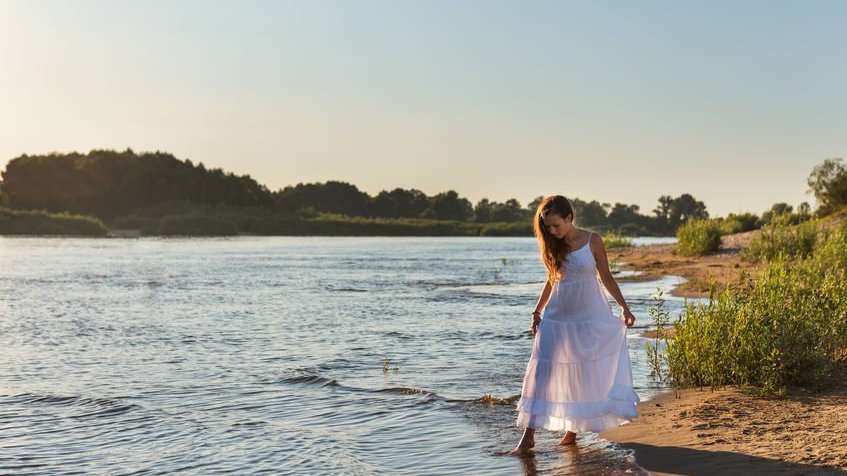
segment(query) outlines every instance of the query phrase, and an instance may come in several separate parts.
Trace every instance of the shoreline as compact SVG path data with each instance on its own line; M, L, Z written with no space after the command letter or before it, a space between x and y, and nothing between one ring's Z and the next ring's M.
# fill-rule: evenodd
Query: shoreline
M758 265L742 260L740 253L743 245L747 243L754 232L724 236L721 247L716 254L699 257L688 257L675 254L675 244L660 244L608 249L607 254L610 263L615 263L620 271L637 271L638 275L616 277L617 282L636 282L657 280L668 275L682 276L686 281L670 290L669 294L676 297L708 297L709 280L713 278L716 283L729 284L748 280L756 274ZM745 278L741 273L748 273Z
M785 399L769 399L756 396L754 387L726 386L715 390L705 387L678 389L668 388L650 399L637 404L638 416L629 423L600 433L600 437L634 452L636 464L653 475L798 475L847 475L847 374L841 384L820 393L801 388L790 388ZM758 231L724 236L718 254L701 257L682 257L673 253L673 245L651 245L608 250L609 261L616 260L620 269L641 271L637 276L616 279L621 282L654 280L668 274L678 275L688 280L668 293L678 297L708 297L708 282L712 277L718 285L729 285L755 276L758 267L740 259L740 251ZM740 275L743 269L748 272L747 278Z

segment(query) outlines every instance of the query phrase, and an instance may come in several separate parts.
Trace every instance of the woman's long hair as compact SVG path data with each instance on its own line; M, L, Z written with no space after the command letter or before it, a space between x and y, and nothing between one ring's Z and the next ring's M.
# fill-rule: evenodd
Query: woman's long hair
M548 280L552 283L565 277L562 266L565 261L566 256L571 250L566 240L555 238L547 229L544 224L543 218L555 214L566 220L568 215L575 217L572 205L563 195L552 195L543 198L536 210L533 222L533 231L538 241L542 261L547 269Z

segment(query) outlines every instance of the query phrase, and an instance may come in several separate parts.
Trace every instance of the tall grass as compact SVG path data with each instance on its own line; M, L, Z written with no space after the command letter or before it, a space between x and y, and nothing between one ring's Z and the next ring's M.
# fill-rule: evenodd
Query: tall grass
M833 383L844 367L847 344L847 225L830 232L819 232L807 255L797 250L806 246L807 240L776 240L768 252L760 255L764 265L760 275L750 284L740 287L724 287L712 293L707 304L687 305L684 313L674 324L675 336L667 344L668 377L674 385L683 387L696 385L716 387L729 384L748 384L758 386L762 395L781 396L792 385L812 387L819 390ZM781 236L803 235L806 231L779 229L773 231Z
M632 239L628 236L618 233L612 232L608 232L603 235L603 240L604 244L607 249L630 247L634 246Z
M700 256L714 253L719 249L721 241L721 231L720 226L716 220L703 220L695 219L687 222L678 229L676 234L677 238L677 244L676 249L679 254L686 256Z

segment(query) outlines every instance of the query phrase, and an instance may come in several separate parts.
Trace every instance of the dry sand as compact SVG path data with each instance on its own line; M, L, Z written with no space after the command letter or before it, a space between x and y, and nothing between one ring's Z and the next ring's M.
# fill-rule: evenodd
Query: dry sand
M634 451L637 463L655 475L812 475L847 474L847 375L840 386L818 394L802 389L790 389L787 398L778 400L756 397L753 389L731 387L715 390L694 388L668 392L638 405L639 415L632 423L601 433L602 437ZM609 250L609 261L618 260L621 268L643 271L636 279L655 279L666 274L681 275L690 281L670 293L677 296L702 296L707 293L709 277L725 285L755 274L758 267L742 260L738 253L758 231L725 236L719 254L701 258L678 257L673 251L673 244ZM743 269L751 273L744 278L738 272Z
M847 384L837 389L816 395L811 392L795 389L783 401L753 397L746 389L730 387L714 391L696 388L667 393L639 404L639 416L629 424L602 433L601 437L634 451L637 463L653 475L814 475L847 474Z

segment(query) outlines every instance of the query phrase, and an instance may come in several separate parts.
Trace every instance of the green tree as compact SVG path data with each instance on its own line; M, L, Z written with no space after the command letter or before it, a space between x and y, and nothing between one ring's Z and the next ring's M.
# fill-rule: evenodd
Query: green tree
M457 192L453 190L448 191L439 193L432 197L431 196L429 208L424 213L424 217L446 220L457 220L461 221L470 220L473 216L473 207L470 201L464 198L460 198Z
M482 223L488 222L492 221L492 203L486 198L481 198L477 203L474 208L474 221Z
M822 163L814 167L807 180L809 191L813 193L817 200L820 214L825 215L843 206L847 205L847 168L841 158L830 158L824 160Z
M311 207L318 212L335 213L353 216L370 216L371 197L366 193L361 191L354 185L340 181L328 181L324 183L299 183L295 186L288 186L276 193L276 203L278 209L289 212L294 212L307 207Z
M545 196L542 195L538 196L532 200L527 204L527 209L529 213L530 216L534 216L535 213L539 205L544 198L544 197Z
M606 226L608 218L606 210L603 204L595 200L588 202L574 197L571 201L576 217L576 221L580 226L598 228Z
M697 219L704 220L709 218L709 214L706 210L706 205L701 201L697 201L691 194L684 193L671 202L668 218L669 225L675 230L681 225L692 219Z
M615 203L608 215L608 222L609 226L616 229L620 229L625 225L629 224L633 225L641 223L643 217L638 212L640 207L637 205L628 205L621 203Z
M494 202L492 212L492 221L501 222L515 222L529 219L528 215L521 205L516 199L512 198L503 203Z
M419 217L426 210L429 204L429 199L422 191L415 189L406 190L401 188L396 188L390 191L383 190L373 199L372 208L374 216L395 218L406 217L412 218Z
M182 161L167 153L157 152L138 154L129 149L122 152L111 150L93 150L86 154L72 153L29 156L25 155L12 159L2 173L5 194L11 207L22 209L42 209L52 212L67 212L93 215L106 221L117 216L138 213L170 203L185 203L208 206L259 207L271 208L272 196L268 189L248 176L225 174L219 170L207 171L194 166L189 160Z
M761 224L767 224L772 222L775 217L783 215L790 215L793 211L793 207L785 202L777 202L772 205L769 210L762 213L761 220Z

